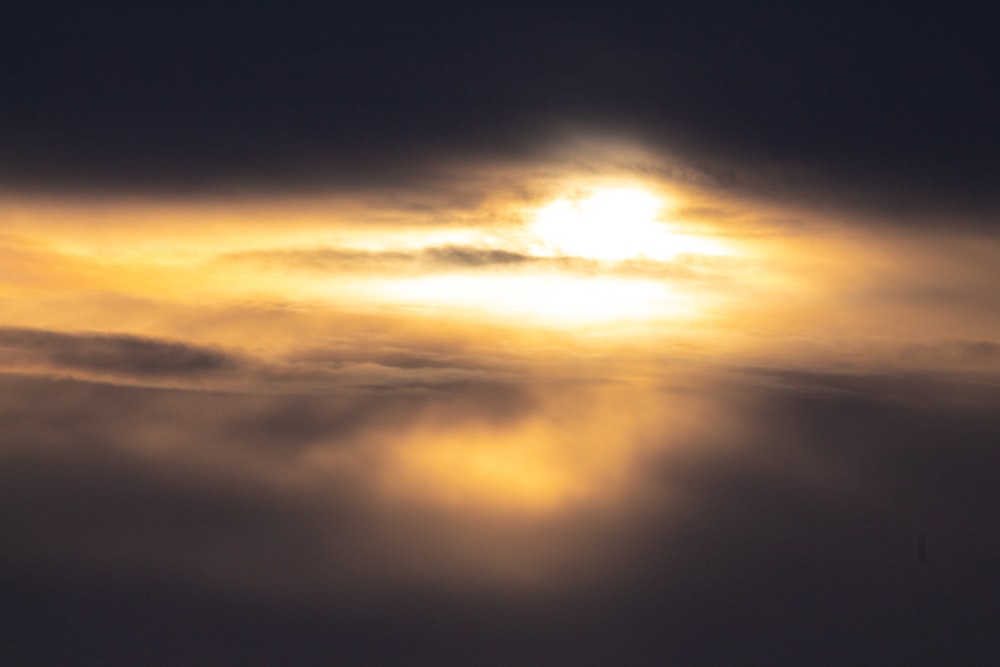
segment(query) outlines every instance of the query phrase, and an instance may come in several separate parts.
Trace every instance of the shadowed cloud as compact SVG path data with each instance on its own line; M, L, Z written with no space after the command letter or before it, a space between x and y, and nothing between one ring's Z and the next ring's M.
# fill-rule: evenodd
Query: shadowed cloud
M136 376L164 377L173 376L213 375L239 369L245 363L241 358L222 351L179 343L124 335L98 334L75 334L26 329L0 328L0 358L15 366L21 363L41 363L57 371L62 369Z
M378 501L379 448L372 427L404 436L431 412L490 419L497 430L538 413L554 418L553 404L508 394L480 393L382 399L317 394L279 397L202 394L11 377L3 378L3 483L6 573L20 576L5 604L36 596L25 617L54 614L55 600L91 608L80 623L127 624L120 596L136 596L129 607L156 621L138 635L149 648L167 640L166 627L186 627L197 640L164 653L200 663L206 650L238 662L248 641L255 660L319 663L333 655L352 662L381 654L419 665L524 660L601 664L612 656L705 663L762 655L773 664L843 664L864 641L874 662L905 659L914 664L935 664L948 655L992 656L988 617L1000 585L995 568L1000 542L992 520L1000 506L991 475L997 464L995 410L932 399L943 389L933 378L857 377L851 394L803 392L793 388L768 388L738 375L712 387L689 386L710 418L737 428L708 428L681 438L666 424L642 437L682 447L646 451L625 504L598 512L569 510L547 517L483 515L414 502ZM82 651L120 662L124 649L96 627L80 636L59 630L60 643L33 644L32 633L21 635L4 650L23 659ZM887 385L921 398L919 405L885 399ZM921 534L935 560L924 564L915 551ZM277 619L312 621L294 631ZM681 397L663 392L664 405ZM241 613L226 610L238 598Z

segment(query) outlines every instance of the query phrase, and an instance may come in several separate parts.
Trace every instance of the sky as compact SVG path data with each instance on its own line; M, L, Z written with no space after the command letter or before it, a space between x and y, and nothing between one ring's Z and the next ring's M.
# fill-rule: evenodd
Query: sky
M995 664L1000 583L1000 229L996 9L934 5L614 2L81 4L15 3L0 20L0 557L0 657L11 664L135 665L694 665Z

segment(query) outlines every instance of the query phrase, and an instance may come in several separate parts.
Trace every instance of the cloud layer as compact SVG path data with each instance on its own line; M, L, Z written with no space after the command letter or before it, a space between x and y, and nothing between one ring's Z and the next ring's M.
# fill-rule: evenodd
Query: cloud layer
M81 9L66 3L57 10L22 8L2 36L8 52L0 77L7 98L2 121L10 130L0 146L0 170L9 189L49 192L118 191L183 195L251 191L292 192L415 186L437 182L444 163L458 166L534 158L576 134L624 136L715 175L729 189L922 219L925 225L970 218L987 227L996 212L995 99L990 78L999 55L989 27L997 17L990 9L867 9L862 18L850 7L744 7L725 2L665 7L647 3L579 6L478 3L461 10L388 3L377 9L307 6L250 9L223 4L194 11L181 7L138 13L112 2Z
M157 7L94 3L23 3L0 20L0 487L0 663L16 665L605 664L925 665L998 663L994 613L999 596L1000 336L996 64L995 10L716 3L506 3L219 3ZM621 202L592 219L586 201L624 191L641 194L640 215Z
M731 660L750 654L788 665L808 659L835 665L863 647L874 659L932 664L954 654L982 658L992 651L991 615L1000 545L993 520L1000 506L994 485L997 389L968 380L944 384L928 376L882 377L791 376L782 385L753 371L671 390L631 386L603 397L600 417L585 390L507 386L379 397L340 391L274 396L165 390L6 375L3 381L4 569L12 595L3 603L26 627L4 650L22 661L68 659L78 654L123 663L145 650L157 660L320 663L335 655L352 662L376 655L418 664L521 660L602 662L618 654L641 660ZM477 422L499 436L538 418L564 424L556 432L569 437L547 453L576 474L589 429L609 448L628 442L643 465L628 472L626 487L600 481L592 496L552 512L441 502L437 491L383 486L400 442L417 453ZM42 619L73 618L56 643L39 641ZM657 407L668 418L650 420L646 410ZM695 428L679 418L697 413ZM134 613L148 620L134 628Z

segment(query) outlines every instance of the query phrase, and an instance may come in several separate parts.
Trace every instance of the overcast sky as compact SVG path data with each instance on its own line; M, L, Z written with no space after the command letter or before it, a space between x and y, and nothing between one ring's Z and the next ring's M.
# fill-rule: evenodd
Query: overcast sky
M6 7L0 17L0 602L0 658L11 664L795 665L994 664L1000 586L1000 196L997 10L943 5L616 2L464 3L52 3Z

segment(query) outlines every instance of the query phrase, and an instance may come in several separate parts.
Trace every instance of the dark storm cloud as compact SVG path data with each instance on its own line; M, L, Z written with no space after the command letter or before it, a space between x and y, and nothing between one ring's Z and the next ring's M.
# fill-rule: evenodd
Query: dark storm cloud
M628 136L646 146L681 156L681 163L713 176L717 187L760 190L768 195L850 204L903 214L959 217L996 211L998 97L991 82L1000 54L992 30L997 18L994 8L868 6L717 3L478 3L466 5L391 3L173 6L142 8L114 3L22 5L4 20L2 86L4 98L0 169L9 188L121 189L141 192L192 193L226 190L306 190L433 181L441 159L469 161L529 158L570 128ZM744 174L773 173L744 183Z
M0 359L11 365L40 363L55 370L73 370L149 377L208 375L235 370L244 365L244 360L220 350L199 347L177 342L156 340L124 335L59 333L34 329L0 328Z

